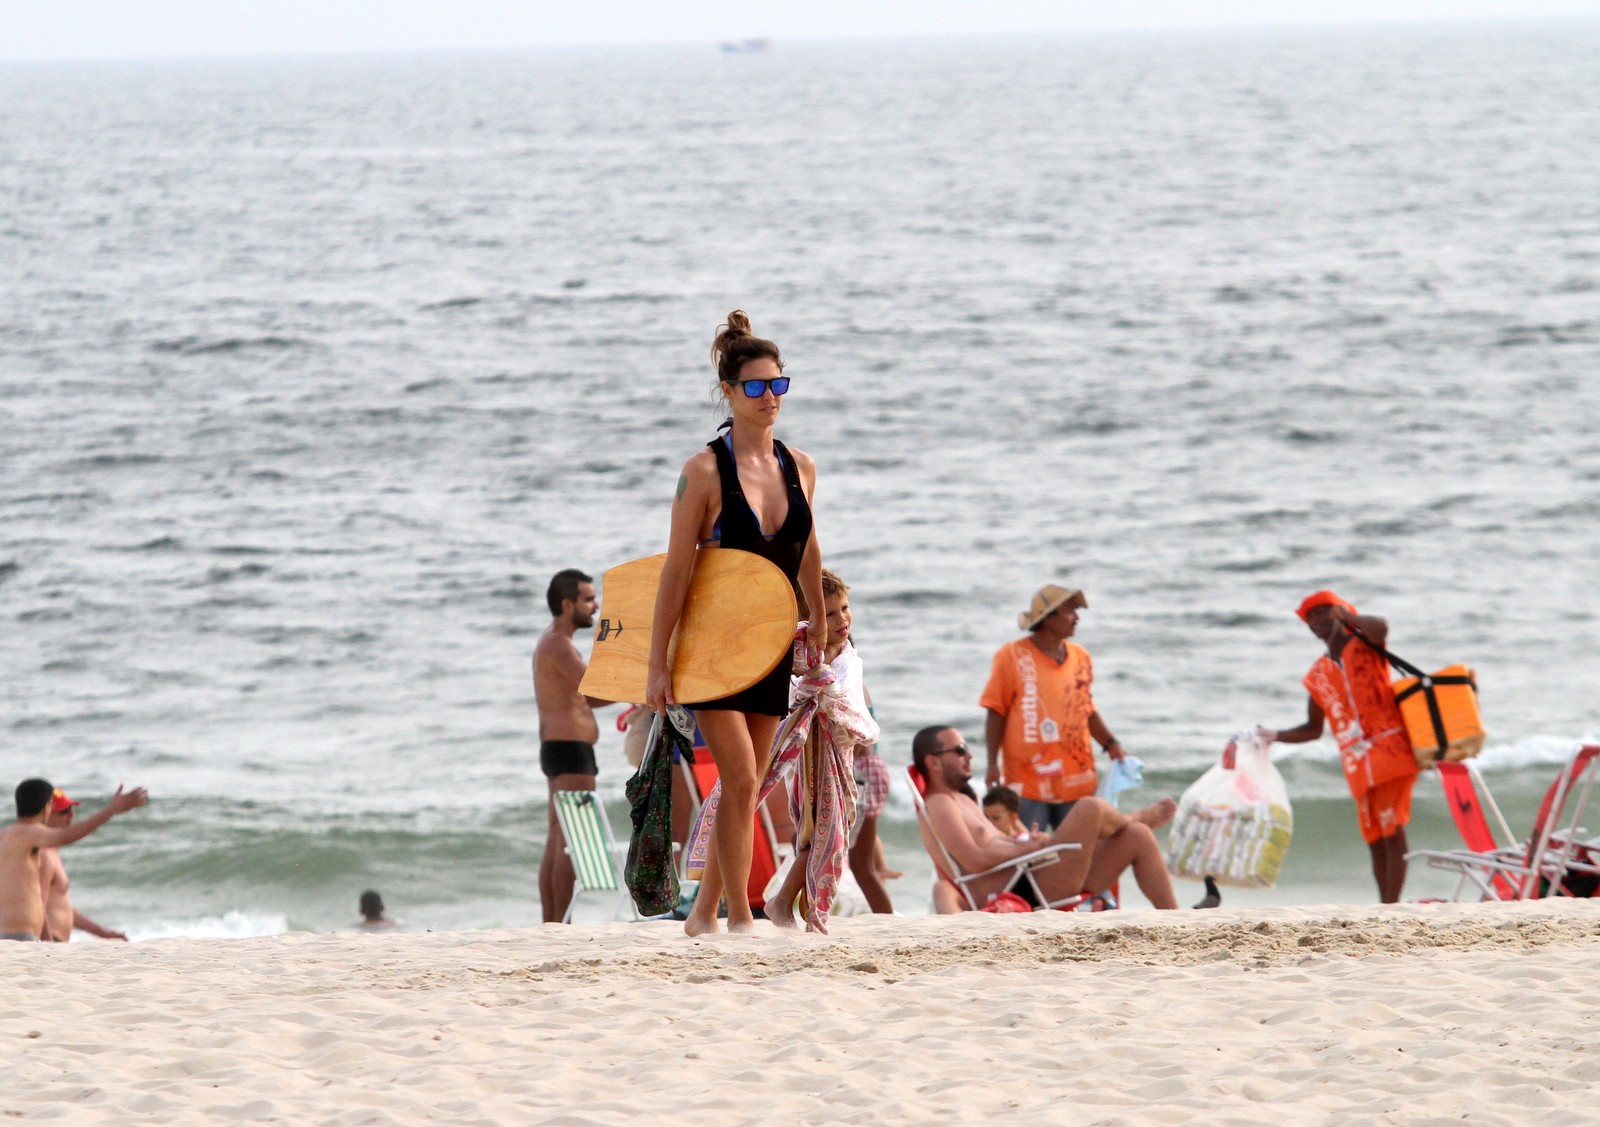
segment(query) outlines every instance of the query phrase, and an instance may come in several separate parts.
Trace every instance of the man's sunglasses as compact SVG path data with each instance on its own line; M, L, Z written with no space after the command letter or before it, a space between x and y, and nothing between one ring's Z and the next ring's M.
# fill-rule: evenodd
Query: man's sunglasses
M733 381L741 386L747 398L760 398L770 388L774 396L780 397L786 394L789 389L790 377L778 377L770 379L757 379L737 381Z
M968 747L964 745L961 745L943 750L935 754L942 756L952 754L957 754L971 758L972 753Z

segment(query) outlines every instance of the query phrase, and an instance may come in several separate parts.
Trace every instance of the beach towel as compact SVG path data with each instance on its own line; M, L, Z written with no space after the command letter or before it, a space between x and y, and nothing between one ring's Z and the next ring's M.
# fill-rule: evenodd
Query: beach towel
M671 721L665 723L660 715L653 717L644 755L635 773L624 786L629 803L632 834L624 869L625 882L641 916L658 916L673 912L679 904L680 885L673 857L671 830L671 797L674 766L673 750L692 762L692 721L680 707ZM679 724L688 724L688 735Z
M791 710L774 739L758 796L759 805L788 774L798 773L791 797L800 848L809 847L801 911L809 930L826 934L826 923L847 859L849 830L854 819L857 798L853 772L854 746L878 739L879 727L868 713L854 705L834 671L822 659L821 651L808 643L808 624L802 621L795 635L795 667L802 670L793 691ZM705 865L721 791L720 781L703 805L690 835L689 867Z

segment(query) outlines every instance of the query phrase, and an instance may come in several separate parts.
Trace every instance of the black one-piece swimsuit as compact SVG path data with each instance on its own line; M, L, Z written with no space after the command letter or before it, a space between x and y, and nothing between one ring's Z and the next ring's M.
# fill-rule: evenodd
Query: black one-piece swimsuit
M812 516L793 457L780 440L773 443L787 485L788 513L781 527L769 538L763 534L758 521L742 491L730 439L719 438L708 444L717 460L721 484L720 547L712 550L743 550L760 556L775 564L798 590L798 570L812 530ZM768 675L748 688L724 698L686 706L692 709L734 711L782 717L789 711L790 676L791 662L784 657Z

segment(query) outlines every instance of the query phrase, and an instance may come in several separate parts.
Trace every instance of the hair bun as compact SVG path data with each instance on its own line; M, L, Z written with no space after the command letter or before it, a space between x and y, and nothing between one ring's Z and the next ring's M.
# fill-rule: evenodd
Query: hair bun
M751 331L751 321L743 309L735 309L727 315L725 323L720 326L711 349L711 357L721 384L736 380L741 367L748 360L765 357L774 360L782 371L782 362L777 346L771 342L756 338Z

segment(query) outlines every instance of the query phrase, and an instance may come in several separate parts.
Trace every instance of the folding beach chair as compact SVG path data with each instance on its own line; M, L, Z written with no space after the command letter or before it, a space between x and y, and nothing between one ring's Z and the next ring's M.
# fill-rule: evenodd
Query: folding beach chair
M594 791L555 791L556 814L565 842L565 851L572 860L577 886L562 922L569 924L579 895L586 892L618 892L619 898L612 920L640 919L626 885L622 868L627 846L619 846L613 839L603 805Z
M1528 840L1517 843L1486 785L1470 761L1436 764L1450 807L1467 848L1447 851L1418 850L1407 853L1407 860L1425 860L1431 867L1458 872L1459 879L1452 899L1461 900L1464 893L1480 901L1526 900L1550 896L1591 897L1600 883L1600 844L1580 823L1595 780L1595 765L1600 756L1600 745L1580 745L1548 789ZM1506 844L1498 844L1482 811L1486 804L1498 822Z
M975 882L998 875L1009 875L1001 892L1014 892L1019 885L1026 885L1033 896L1034 911L1050 909L1082 911L1096 911L1116 907L1114 899L1104 892L1097 894L1087 891L1053 901L1045 895L1034 874L1037 870L1058 862L1063 853L1080 850L1078 843L1062 843L1048 846L980 872L964 873L960 865L934 832L924 801L926 782L915 765L909 765L906 770L911 783L912 800L926 849L939 876L954 886L962 895L971 910L981 910L985 905L979 903L971 886Z

